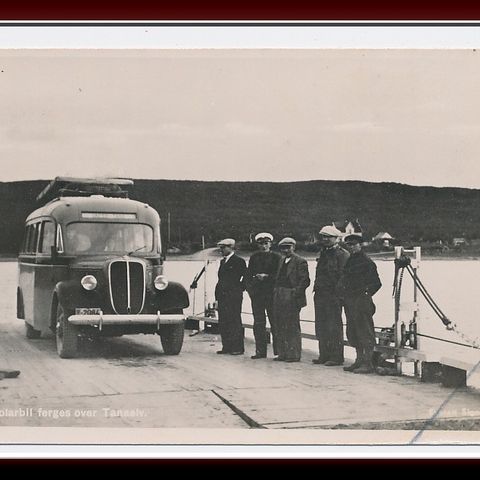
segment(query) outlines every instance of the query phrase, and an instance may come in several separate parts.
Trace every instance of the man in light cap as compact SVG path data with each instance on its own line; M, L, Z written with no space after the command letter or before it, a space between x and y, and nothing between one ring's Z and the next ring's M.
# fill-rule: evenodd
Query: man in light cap
M319 346L319 358L311 360L315 364L323 364L327 366L334 366L343 364L344 356L342 312L343 294L341 288L341 281L343 270L349 256L349 253L338 245L338 239L342 234L335 226L326 225L319 232L321 249L317 262L314 290L315 322L315 331Z
M300 362L302 346L301 342L300 311L306 304L305 290L310 285L310 281L307 261L294 253L296 242L293 238L285 237L278 244L283 257L279 264L275 279L273 308L277 331L278 355L274 360L290 362Z
M382 286L375 263L362 251L362 234L357 232L347 235L344 240L350 255L344 269L345 309L347 321L347 338L351 346L355 347L357 357L353 364L343 369L351 372L356 373L374 373L373 359L375 340L373 317L376 309L372 297Z
M260 250L253 254L250 258L248 265L246 277L246 288L251 299L252 309L254 320L253 332L255 340L256 352L251 358L254 359L266 358L267 354L266 314L268 315L273 341L273 352L276 356L278 352L276 329L273 312L273 290L275 278L281 256L277 253L271 251L273 236L269 233L263 232L255 235L255 240Z
M234 239L228 238L218 242L217 244L223 256L218 272L218 281L215 290L215 297L218 303L219 327L222 343L222 349L216 352L219 354L225 354L240 355L244 353L244 329L242 325L241 308L243 299L244 279L246 272L246 265L245 261L234 253L235 243Z

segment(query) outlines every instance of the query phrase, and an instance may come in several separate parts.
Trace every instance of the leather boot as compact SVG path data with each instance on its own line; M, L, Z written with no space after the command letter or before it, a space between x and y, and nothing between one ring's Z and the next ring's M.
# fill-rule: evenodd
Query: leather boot
M329 359L325 355L319 354L319 357L316 359L312 359L312 363L315 364L325 364Z
M353 370L353 373L363 374L367 374L375 372L375 370L373 364L373 357L374 349L372 348L365 348L364 351L363 360L360 366L357 368Z
M363 349L359 348L356 348L356 358L353 364L352 365L343 367L343 371L351 372L360 367L362 363L363 357Z

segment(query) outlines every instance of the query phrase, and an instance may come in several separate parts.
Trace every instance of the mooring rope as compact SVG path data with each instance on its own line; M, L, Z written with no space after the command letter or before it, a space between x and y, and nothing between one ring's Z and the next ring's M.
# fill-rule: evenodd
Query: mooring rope
M405 268L412 278L413 282L432 309L449 331L453 331L465 341L469 345L462 345L465 346L480 349L480 342L479 338L473 338L461 331L457 325L448 318L435 301L430 294L416 272L411 265L410 257L402 256L395 260L395 281L400 271L400 280L401 278L401 274ZM397 282L394 281L394 295L396 295L401 287L401 279L397 288ZM449 343L454 343L447 340L436 337L429 337L441 341Z

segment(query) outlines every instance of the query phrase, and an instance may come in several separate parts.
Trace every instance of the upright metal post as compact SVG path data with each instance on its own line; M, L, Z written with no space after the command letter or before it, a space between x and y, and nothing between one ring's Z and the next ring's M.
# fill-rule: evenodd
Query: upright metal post
M167 235L168 245L170 248L171 234L171 223L170 212L167 212Z
M196 293L196 289L193 289L193 295L192 312L192 316L195 316L195 303Z
M401 346L401 330L399 322L400 318L400 298L395 289L394 308L394 339L395 353L394 358L396 371L399 376L402 372L402 367L400 359L398 352ZM399 246L395 246L395 259L399 259L403 254L403 247ZM398 287L398 278L395 279L397 283L394 287Z
M418 322L419 316L418 293L416 278L417 280L417 271L420 266L421 256L421 247L415 247L415 263L413 267L414 277L414 309L413 320L415 323L416 328L415 341L415 347L418 351L420 349L418 332L419 334L419 326ZM419 361L414 361L414 372L415 376L420 376Z
M205 262L204 282L204 309L203 316L205 317L207 313L207 305L208 307L207 300L207 280L209 260L207 259ZM204 330L205 328L205 321L204 323Z

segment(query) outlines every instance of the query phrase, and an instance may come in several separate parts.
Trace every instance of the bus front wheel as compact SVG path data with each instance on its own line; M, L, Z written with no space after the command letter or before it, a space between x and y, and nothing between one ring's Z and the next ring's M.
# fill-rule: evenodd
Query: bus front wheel
M72 358L76 357L78 350L78 331L76 327L68 322L68 316L69 316L60 304L58 304L56 314L56 343L58 355L62 358Z

